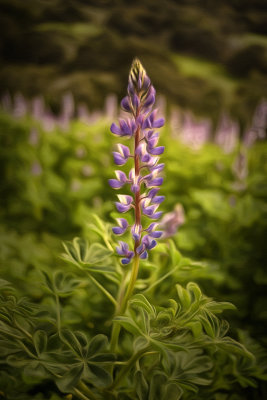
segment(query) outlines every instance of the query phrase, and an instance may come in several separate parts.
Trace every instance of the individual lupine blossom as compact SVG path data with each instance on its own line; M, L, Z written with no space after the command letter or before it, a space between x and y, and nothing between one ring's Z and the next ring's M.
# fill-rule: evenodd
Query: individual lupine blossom
M122 109L129 114L129 118L119 119L118 125L113 123L110 128L112 133L121 138L131 139L130 147L119 143L113 154L115 165L122 166L132 161L133 165L128 174L120 170L115 171L116 179L110 179L109 183L111 187L118 190L128 185L132 195L124 194L118 194L118 200L115 204L117 209L121 213L126 213L130 211L134 212L134 222L131 226L125 218L117 218L117 226L112 229L114 234L121 235L130 230L134 242L132 250L124 241L120 241L116 251L122 257L122 264L128 264L134 256L138 256L142 259L148 258L148 251L157 245L156 239L160 238L163 232L156 229L159 223L155 222L163 215L158 209L165 196L158 195L159 189L163 182L163 178L159 176L165 165L159 162L160 156L164 151L164 146L158 146L159 134L156 130L164 125L164 118L157 118L157 110L153 110L156 92L140 61L135 58L129 76L127 95L121 102ZM151 218L153 222L144 226L144 218Z

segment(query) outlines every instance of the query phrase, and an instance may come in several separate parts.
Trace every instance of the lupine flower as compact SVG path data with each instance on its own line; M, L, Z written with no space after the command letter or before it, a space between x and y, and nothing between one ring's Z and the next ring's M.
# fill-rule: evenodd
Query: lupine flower
M172 212L165 214L165 215L160 222L159 225L163 231L163 233L162 237L167 238L172 236L175 235L178 229L185 221L185 217L184 210L182 205L178 203Z
M146 259L149 251L157 245L156 239L160 238L163 232L157 229L158 224L153 222L146 226L144 221L148 218L155 220L159 219L163 213L157 209L165 197L158 195L159 189L163 182L163 178L159 175L165 167L163 163L158 163L159 157L164 151L164 146L158 146L159 132L154 130L164 126L164 118L157 118L157 111L153 110L156 92L151 82L139 60L135 59L133 63L129 76L127 96L122 99L121 104L122 109L130 115L127 119L119 119L119 124L112 123L110 130L114 135L134 141L132 155L128 146L121 144L117 144L117 150L113 154L115 164L121 166L133 159L134 166L130 170L128 177L124 172L119 170L115 171L116 179L110 179L109 183L112 188L119 189L128 184L133 196L122 194L118 195L119 202L115 203L117 210L123 214L133 209L134 215L134 222L131 226L125 218L117 218L117 226L112 228L114 234L122 236L129 228L133 239L133 247L131 251L127 243L120 241L116 251L122 257L122 264L128 264L134 256Z

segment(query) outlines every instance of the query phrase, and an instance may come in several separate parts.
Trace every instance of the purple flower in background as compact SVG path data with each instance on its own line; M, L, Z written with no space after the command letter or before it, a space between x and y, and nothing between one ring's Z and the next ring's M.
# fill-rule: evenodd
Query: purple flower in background
M162 237L165 238L171 237L171 236L175 235L179 227L184 224L185 220L185 216L183 207L182 205L178 203L172 212L165 214L165 215L160 222L159 225L163 231L162 233Z
M31 169L31 174L35 176L39 176L42 174L42 170L43 171L41 166L39 162L37 161L36 161L32 164Z
M116 179L109 179L110 186L115 189L120 189L128 184L133 196L122 194L118 195L119 202L115 203L117 210L121 213L126 213L130 210L134 210L134 221L131 226L125 218L117 218L118 226L111 228L114 234L121 235L129 229L133 240L133 250L129 250L129 246L124 242L120 241L116 251L122 257L122 264L128 264L133 257L148 258L148 251L154 248L157 244L156 240L162 236L162 231L156 230L158 224L154 222L147 224L146 219L158 220L163 213L157 209L165 198L158 195L159 187L163 184L163 179L160 175L164 167L164 163L159 163L159 157L164 151L164 146L158 146L159 132L154 130L164 126L164 118L157 118L157 111L153 109L155 101L156 92L140 61L135 58L130 71L127 92L127 96L122 99L121 104L122 109L129 114L128 118L119 118L119 124L112 123L110 130L114 134L123 138L129 139L134 143L129 147L123 144L117 144L117 150L113 154L115 165L122 166L132 159L134 164L129 173L128 178L124 171L115 170Z

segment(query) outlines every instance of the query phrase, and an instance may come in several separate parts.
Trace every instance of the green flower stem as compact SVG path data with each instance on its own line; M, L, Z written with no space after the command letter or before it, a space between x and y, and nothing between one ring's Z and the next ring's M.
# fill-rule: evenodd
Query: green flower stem
M133 292L136 280L138 275L139 265L139 255L137 254L136 253L133 260L133 264L132 273L130 279L129 285L128 285L126 293L123 299L122 300L120 311L121 314L124 314L125 311L127 306L128 301L131 296Z
M162 282L164 280L174 273L178 268L179 267L178 265L176 266L160 278L153 283L149 285L149 286L145 291L144 289L143 293L146 293L150 291L156 286Z
M117 311L115 315L123 315L126 309L128 301L131 296L133 292L135 283L137 278L139 267L139 255L136 254L133 260L133 266L131 275L128 287L125 296L123 296L124 288L120 294L119 299L119 303L117 309ZM118 339L120 331L120 325L116 322L113 326L112 334L111 339L111 351L115 351L117 346Z
M113 296L96 280L92 275L88 274L88 275L91 280L105 295L114 305L116 308L117 306L117 302Z

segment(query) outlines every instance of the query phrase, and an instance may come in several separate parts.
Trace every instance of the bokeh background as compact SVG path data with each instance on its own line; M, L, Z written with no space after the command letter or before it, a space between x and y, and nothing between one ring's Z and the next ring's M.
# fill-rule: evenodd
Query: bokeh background
M58 256L62 250L60 241L70 239L76 235L87 236L93 212L110 222L114 214L114 192L106 185L114 170L111 152L116 142L109 131L110 123L119 117L119 101L125 94L129 70L133 57L139 57L157 89L159 113L164 114L167 122L160 138L165 147L166 179L162 189L167 198L162 208L170 217L166 227L181 252L204 264L191 278L198 282L206 294L220 300L232 301L237 307L237 312L229 314L232 335L238 338L258 355L263 378L257 382L257 388L245 390L242 399L265 399L267 395L264 373L266 369L267 288L266 263L267 218L267 150L266 137L267 115L267 9L266 1L232 0L219 1L169 0L118 1L100 0L0 0L0 142L0 166L1 170L0 193L0 249L1 277L12 282L19 293L38 301L41 295L34 283L37 269L65 268Z

